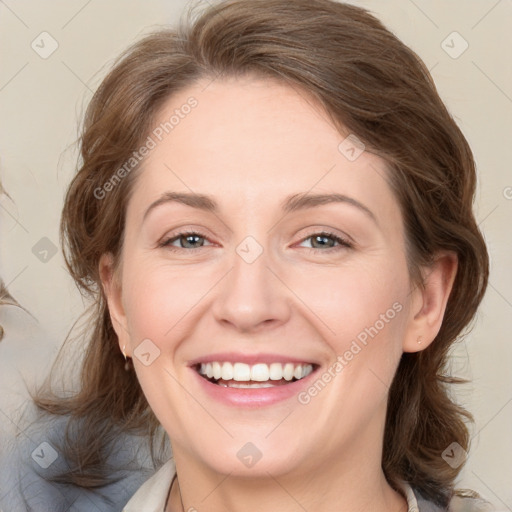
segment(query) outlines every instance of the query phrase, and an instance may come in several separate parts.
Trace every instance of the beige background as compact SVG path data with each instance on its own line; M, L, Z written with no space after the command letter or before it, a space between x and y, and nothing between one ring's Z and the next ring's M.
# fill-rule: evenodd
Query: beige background
M77 121L112 59L144 31L176 21L187 2L183 0L120 1L76 0L28 1L0 0L0 177L12 200L0 195L0 274L14 296L32 315L10 306L0 307L0 321L7 332L0 344L0 426L6 435L15 431L20 407L26 395L25 386L43 376L71 325L83 309L83 302L65 271L59 250L52 256L52 246L58 247L58 224L64 189L72 176L76 153ZM472 379L472 384L459 388L456 395L474 414L473 447L459 483L478 491L502 510L512 510L512 347L509 322L512 312L512 285L510 229L512 218L512 36L512 2L508 0L455 0L447 1L403 0L351 1L368 8L421 56L432 73L442 97L471 144L480 170L476 212L491 252L491 281L474 330L453 354L454 374ZM34 40L40 53L51 49L52 36L59 48L45 59L30 46ZM45 30L51 36L39 36Z

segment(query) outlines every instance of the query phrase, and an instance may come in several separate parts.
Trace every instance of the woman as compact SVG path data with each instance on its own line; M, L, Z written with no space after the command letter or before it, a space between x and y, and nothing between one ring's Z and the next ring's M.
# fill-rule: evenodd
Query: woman
M69 416L67 444L60 446L68 465L58 478L90 490L109 483L106 461L113 441L131 433L155 439L161 425L170 441L173 457L133 495L123 511L377 511L484 510L484 504L453 489L469 446L468 413L450 399L448 384L457 381L444 372L449 348L472 320L488 283L488 255L472 211L476 169L469 145L441 101L429 73L419 58L364 9L327 0L230 0L210 8L178 30L162 30L143 39L125 53L99 87L87 110L81 146L83 162L67 193L61 224L68 268L81 289L92 297L96 308L81 375L80 391L70 398L38 397L42 410Z

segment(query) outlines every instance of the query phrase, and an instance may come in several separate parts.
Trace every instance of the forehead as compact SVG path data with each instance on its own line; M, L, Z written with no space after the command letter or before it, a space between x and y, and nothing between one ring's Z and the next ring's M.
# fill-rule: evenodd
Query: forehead
M323 109L305 92L274 80L254 77L243 77L200 81L176 93L164 104L155 120L150 136L156 142L141 168L141 192L149 198L168 190L195 191L228 198L241 206L275 200L280 201L283 196L301 192L330 192L347 193L371 203L394 199L386 181L387 169L382 159L364 150L355 160L347 157L346 148L353 139L346 139L349 133L340 133L332 124Z

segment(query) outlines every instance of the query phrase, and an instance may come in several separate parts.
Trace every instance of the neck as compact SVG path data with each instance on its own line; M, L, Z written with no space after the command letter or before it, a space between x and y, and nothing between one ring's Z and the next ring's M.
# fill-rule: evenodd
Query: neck
M318 463L312 462L285 475L272 475L270 471L266 471L253 478L249 478L232 474L222 475L196 461L191 463L190 456L182 456L179 449L175 448L174 453L178 476L170 494L166 512L178 512L207 510L214 512L229 510L233 512L260 512L264 510L278 510L282 512L304 512L304 510L348 512L364 512L378 510L382 512L407 512L408 508L404 497L392 489L385 478L380 465L381 453L376 457L372 457L372 446L355 446L342 456L323 457ZM368 464L373 459L376 464Z

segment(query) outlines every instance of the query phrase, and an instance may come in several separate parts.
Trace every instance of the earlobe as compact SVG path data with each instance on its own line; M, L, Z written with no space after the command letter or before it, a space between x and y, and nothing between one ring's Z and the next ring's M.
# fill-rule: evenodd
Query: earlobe
M114 259L112 253L105 253L100 257L99 266L99 273L102 287L107 303L112 324L118 338L120 348L125 347L126 354L128 357L131 353L128 332L126 318L121 298L121 286L118 278L115 272L114 265Z
M426 348L433 342L441 327L449 297L452 290L457 270L458 263L456 254L450 251L446 251L436 255L433 263L423 270L423 286L418 285L412 292L413 298L409 324L403 345L404 352L417 352Z

